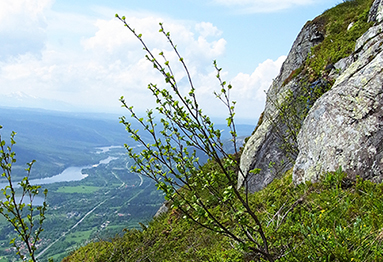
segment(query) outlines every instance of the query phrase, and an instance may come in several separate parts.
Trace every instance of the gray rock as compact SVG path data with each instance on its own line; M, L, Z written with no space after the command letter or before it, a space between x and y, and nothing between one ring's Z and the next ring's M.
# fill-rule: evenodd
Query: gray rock
M334 66L335 69L330 72L329 77L329 78L334 79L338 78L354 61L355 60L353 56L349 56L349 57L344 58L335 63Z
M276 77L275 82L270 88L270 91L275 85L274 89L280 89L283 82L292 72L302 66L303 63L306 59L312 47L322 42L324 39L323 33L319 30L320 26L321 28L320 21L313 21L307 22L298 35L292 46L292 47L286 59L281 68L279 75ZM276 90L274 91L280 91Z
M354 23L355 22L351 22L347 28L347 32L348 31L353 27Z
M337 79L332 89L319 98L311 109L304 122L298 137L299 152L293 172L293 183L301 183L307 181L317 181L324 172L334 171L341 167L351 177L358 175L365 179L369 179L380 183L383 179L383 33L383 26L381 24L371 28L357 41L354 54L348 61L355 60Z
M300 95L302 88L299 83L299 75L290 81L283 82L303 65L312 47L324 40L324 35L320 30L323 24L320 17L306 24L299 34L279 74L268 91L264 113L264 119L256 131L249 139L241 156L240 171L238 178L238 187L245 186L252 192L259 190L269 184L276 176L291 168L294 162L294 182L298 183L309 180L316 181L324 171L335 171L340 165L352 176L359 174L363 177L378 181L382 180L382 148L382 136L383 107L381 99L382 95L382 56L381 52L383 27L379 24L383 19L383 0L375 0L369 14L369 21L375 21L375 26L371 28L357 41L354 54L337 62L328 69L330 79L337 79L331 91L315 102L304 122L297 141L290 141L292 145L296 144L298 149L296 154L286 154L280 146L285 139L277 135L287 130L289 124L278 119L278 105L284 104L287 92L291 91L293 95ZM260 174L253 174L251 170L261 169Z
M163 214L168 212L169 210L169 206L168 208L169 202L167 201L165 201L159 209L154 216L155 218L158 217Z
M375 0L371 8L369 13L368 22L373 22L371 21L377 22L379 23L383 21L383 0Z
M286 59L281 68L280 72L267 92L267 96L263 121L254 134L250 137L245 146L240 161L240 172L238 178L238 187L246 186L250 192L258 191L273 181L277 174L283 173L292 167L292 163L296 156L287 156L281 149L282 138L278 134L287 128L284 124L275 120L278 113L277 107L274 105L283 103L287 93L290 89L294 92L298 90L299 86L295 79L283 86L283 83L294 71L302 66L308 55L312 47L324 40L323 34L319 31L321 21L314 21L307 22L302 29L295 41ZM249 172L256 168L261 169L260 173L255 175Z

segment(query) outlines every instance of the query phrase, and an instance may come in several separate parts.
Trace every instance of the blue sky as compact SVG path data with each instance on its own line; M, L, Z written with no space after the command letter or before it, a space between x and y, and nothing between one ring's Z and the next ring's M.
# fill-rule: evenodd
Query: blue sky
M139 32L143 34L143 38L155 53L165 51L170 60L174 58L168 45L158 32L158 22L163 22L165 27L169 31L190 68L201 104L207 113L216 117L225 117L223 108L214 98L213 92L218 88L212 61L216 59L223 70L223 77L233 85L232 98L237 101L237 118L255 120L263 110L265 96L264 92L277 74L295 38L306 21L313 19L325 10L339 4L341 0L166 0L143 0L139 1L123 0L108 1L104 0L87 1L77 0L1 0L0 5L0 106L16 106L33 107L56 110L125 113L118 100L121 95L140 112L154 106L153 99L147 89L147 84L151 82L160 84L164 82L144 57L144 53L140 45L115 17L115 13L126 16L127 22ZM175 74L181 84L186 77L174 63Z

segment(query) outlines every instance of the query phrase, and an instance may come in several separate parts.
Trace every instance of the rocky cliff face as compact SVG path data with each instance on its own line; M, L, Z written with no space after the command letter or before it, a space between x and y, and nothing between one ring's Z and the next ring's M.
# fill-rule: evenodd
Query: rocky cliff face
M370 10L369 15L368 21L370 22L374 22L381 23L383 20L383 0L375 0Z
M319 44L327 37L323 27L324 20L319 17L309 22L304 26L293 45L291 50L278 75L267 93L266 103L263 120L246 144L241 157L241 173L238 180L238 186L247 186L250 192L260 190L268 184L277 176L292 168L295 163L293 180L297 183L309 180L316 180L323 172L334 170L341 166L352 175L364 173L366 178L374 178L382 176L383 165L382 154L382 105L382 71L383 67L381 49L383 45L381 20L383 16L382 9L383 0L375 0L370 10L368 19L376 23L357 41L355 49L352 55L343 59L334 64L329 64L318 79L309 79L310 72L305 63L311 54L312 48ZM309 97L305 105L291 111L290 119L285 118L286 114L284 107L290 102L291 96L297 99L317 86L322 84L327 85L328 81L334 84L331 90L312 105ZM310 110L305 120L298 118L306 108ZM250 171L260 169L258 175ZM354 25L350 24L349 29Z
M251 192L258 191L270 183L275 178L276 174L287 170L291 168L292 162L283 150L279 149L283 139L278 134L280 129L286 129L282 122L277 120L278 113L278 107L283 101L286 94L289 90L296 91L300 88L298 81L293 80L284 85L285 80L296 70L302 66L308 55L312 47L320 43L324 37L320 30L321 24L310 22L305 25L294 42L290 52L282 66L279 74L274 81L267 93L266 105L263 115L263 120L258 127L256 132L250 137L245 146L241 158L241 169L243 175L239 175L238 187L246 185ZM260 173L256 175L250 175L248 172L256 168L261 169Z
M337 79L332 89L322 96L313 106L304 122L298 137L299 154L296 160L293 173L293 182L298 183L309 180L316 181L324 172L334 171L340 167L349 175L353 177L357 175L380 183L383 178L383 38L382 9L382 1L375 1L369 19L379 23L372 27L361 37L357 41L354 53L343 61L353 61Z

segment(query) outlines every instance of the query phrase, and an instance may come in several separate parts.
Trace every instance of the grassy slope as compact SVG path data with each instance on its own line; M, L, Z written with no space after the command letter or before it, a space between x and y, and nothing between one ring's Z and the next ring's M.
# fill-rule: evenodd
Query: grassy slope
M373 0L354 0L350 1L345 1L334 8L327 10L320 16L314 19L312 22L318 24L325 37L322 43L313 48L311 54L306 62L307 67L312 79L322 76L327 65L335 63L341 59L350 55L354 50L356 41L371 25L371 23L367 23L368 15ZM351 27L347 30L350 25Z
M345 178L345 173L337 172L331 174L327 174L320 183L294 186L291 180L291 174L287 174L284 178L276 180L263 190L252 195L250 200L260 216L263 222L268 240L274 253L279 254L282 246L291 251L281 261L383 261L383 251L381 247L383 239L383 184L374 184L368 181L351 181ZM63 261L181 261L251 261L251 255L244 253L237 249L235 243L224 237L212 233L187 222L178 211L174 210L155 219L143 231L133 230L128 231L121 237L92 243L79 249ZM298 203L291 211L289 208Z
M278 261L383 261L383 253L381 246L383 239L383 186L360 180L351 181L341 171L334 173L326 174L321 182L314 184L309 183L295 187L291 181L291 174L286 174L281 180L276 180L263 190L250 196L250 200L263 222L268 240L274 254L286 254ZM79 249L63 261L232 261L251 261L255 258L237 248L235 243L220 235L214 234L187 222L175 209L153 220L148 227L141 231L135 230L127 231L123 236L90 244ZM314 48L310 57L304 65L305 74L311 82L321 76L326 66L350 54L354 47L356 39L372 25L366 23L367 15L373 0L344 1L336 7L326 11L323 15L310 22L322 24L321 30L326 35L323 43ZM348 31L347 26L354 21L354 26Z

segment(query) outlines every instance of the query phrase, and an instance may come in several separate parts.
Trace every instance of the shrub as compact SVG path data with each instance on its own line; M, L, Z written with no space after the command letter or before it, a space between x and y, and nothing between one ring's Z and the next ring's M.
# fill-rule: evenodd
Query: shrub
M17 254L22 260L26 260L27 258L26 254L21 252L22 245L25 245L28 254L30 258L29 261L36 261L35 250L36 252L36 245L40 239L40 235L43 230L42 225L45 218L45 212L47 208L46 202L44 201L42 206L35 207L33 204L33 198L39 194L40 186L31 185L28 178L33 164L35 161L27 164L27 176L23 178L19 184L21 188L20 198L16 196L16 189L12 181L12 165L16 162L15 153L12 148L15 143L14 137L16 133L12 132L10 140L12 145L6 147L6 142L0 137L0 162L2 170L3 170L2 177L6 178L8 184L5 188L1 190L6 199L1 201L0 202L0 214L4 216L7 221L13 226L22 244L16 240L18 238L13 238L10 242L16 249ZM47 188L43 192L46 199L47 192ZM23 203L26 198L29 200L28 204ZM0 130L3 128L0 125Z

